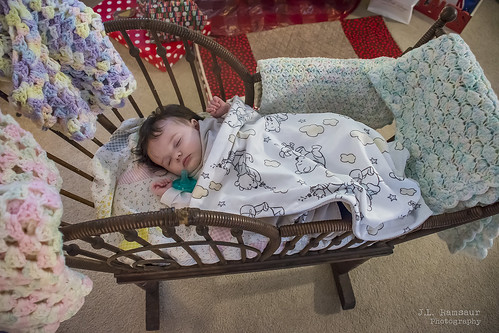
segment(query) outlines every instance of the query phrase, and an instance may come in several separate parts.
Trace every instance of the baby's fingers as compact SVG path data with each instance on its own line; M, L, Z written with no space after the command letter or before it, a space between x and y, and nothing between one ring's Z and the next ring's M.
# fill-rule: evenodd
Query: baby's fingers
M212 99L213 100L210 100L207 108L211 108L218 109L216 108L220 107L220 102L216 101Z
M212 100L211 101L220 105L221 102L223 102L221 98L217 96L213 96Z

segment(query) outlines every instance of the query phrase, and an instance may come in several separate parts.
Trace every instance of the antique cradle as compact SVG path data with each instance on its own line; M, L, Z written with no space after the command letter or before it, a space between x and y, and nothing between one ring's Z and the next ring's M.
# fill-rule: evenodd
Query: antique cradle
M66 264L70 267L112 273L119 284L134 283L146 291L146 330L159 330L159 281L166 280L269 270L327 263L331 265L343 309L352 309L356 304L348 272L371 258L392 254L395 245L499 213L498 202L483 207L478 206L451 213L435 215L426 220L418 229L394 239L375 242L366 242L354 248L348 246L360 243L355 237L345 246L337 250L327 250L352 233L351 217L346 214L342 219L282 226L278 228L264 223L254 218L239 216L217 211L205 211L193 208L171 209L120 216L75 223L62 221L60 229L63 235ZM262 80L259 73L252 75L236 57L211 39L198 33L169 23L146 19L121 19L104 23L107 34L116 31L121 32L128 45L130 55L136 59L158 106L163 103L139 55L139 51L128 38L127 29L148 29L156 42L158 54L167 65L166 50L159 42L158 32L165 32L177 36L182 40L186 50L186 59L192 69L193 83L197 88L201 106L205 108L206 99L194 46L206 49L212 56L213 64L205 64L204 69L210 68L217 78L221 92L221 98L225 99L224 88L222 83L219 62L226 62L244 82L246 104L253 105L258 92L254 87ZM414 47L415 48L444 33L443 26L457 16L453 7L446 7L436 22ZM125 251L105 241L101 235L115 232L123 233L125 240L139 242L140 248L130 251ZM159 227L165 236L174 241L166 244L152 244L140 237L136 229ZM190 266L182 266L160 249L180 247L190 254L197 264ZM203 263L191 247L197 245L207 245L218 255L219 262L212 264ZM245 243L241 236L245 232L257 233L269 239L263 252ZM48 156L61 166L92 182L93 176L81 170L70 161L65 161L48 152ZM189 226L206 240L194 242L184 240L175 233L178 226ZM228 228L237 242L220 242L212 239L210 232L213 227ZM112 115L101 114L97 117L99 123L108 133L113 133L119 125L112 120ZM220 245L240 249L241 260L227 260L218 249ZM168 74L180 104L184 104L181 88L170 67L166 66ZM342 232L340 236L332 239L329 246L318 251L309 251L332 232ZM61 194L90 207L95 206L92 202L66 190L61 190ZM94 156L88 149L58 133L54 132L89 158ZM298 254L286 255L306 235L311 235L306 246ZM164 258L160 260L146 260L136 254L151 251ZM138 117L144 117L143 111L133 97L128 98ZM124 117L116 109L112 109L118 122L124 122ZM280 253L275 253L284 237L289 239ZM256 257L248 258L245 253L250 250L257 253ZM93 139L97 147L103 146L99 139ZM130 264L125 264L122 257L129 259ZM174 100L167 103L178 103Z

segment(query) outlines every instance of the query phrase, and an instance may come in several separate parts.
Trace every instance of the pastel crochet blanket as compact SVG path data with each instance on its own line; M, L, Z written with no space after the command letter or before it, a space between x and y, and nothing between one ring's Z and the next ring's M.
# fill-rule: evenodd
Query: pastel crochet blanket
M62 184L62 180L54 163L48 159L46 154L29 132L24 131L11 116L0 113L0 331L17 332L55 332L61 322L70 318L81 308L85 296L91 291L92 281L87 277L66 267L62 247L62 235L58 230L62 213L62 203L59 193Z
M4 76L12 79L13 87L10 100L22 114L30 118L41 127L45 129L54 127L76 140L80 141L94 137L96 128L96 115L112 107L122 107L125 99L137 86L132 74L126 66L105 33L100 16L90 8L76 0L9 0L0 2L0 76Z

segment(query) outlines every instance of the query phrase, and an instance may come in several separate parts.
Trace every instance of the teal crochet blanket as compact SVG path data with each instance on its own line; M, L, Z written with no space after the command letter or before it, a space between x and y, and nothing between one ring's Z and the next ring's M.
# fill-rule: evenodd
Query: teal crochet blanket
M426 202L435 214L453 211L482 204L491 204L499 200L499 103L496 95L469 47L459 35L450 34L431 41L399 58L383 63L370 71L369 77L375 88L393 113L397 124L396 141L400 141L410 152L406 170L407 176L418 181ZM475 256L483 258L499 233L498 217L483 220L440 233L441 238L447 241L450 251L464 250Z
M259 60L257 64L262 78L262 98L259 112L263 115L277 113L316 113L331 112L346 115L373 128L380 128L393 122L393 115L377 93L367 76L371 69L391 60L391 58L367 59L335 59L311 57L312 58L278 58Z

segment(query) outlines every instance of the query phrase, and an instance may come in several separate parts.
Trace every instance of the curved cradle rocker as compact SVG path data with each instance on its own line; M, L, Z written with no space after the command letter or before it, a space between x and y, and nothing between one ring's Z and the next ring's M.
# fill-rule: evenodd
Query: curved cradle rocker
M146 291L146 330L159 330L159 281L166 280L266 270L329 263L332 268L343 309L352 309L355 305L355 299L348 275L349 271L371 258L391 254L395 245L499 213L499 202L483 206L478 206L454 212L431 216L419 228L395 239L365 242L353 236L351 215L344 210L342 219L287 225L276 227L254 218L213 211L206 211L194 208L170 209L112 217L72 224L63 222L60 229L63 235L66 264L71 267L113 273L118 283L135 283ZM139 50L133 45L126 31L133 29L148 29L157 47L157 53L167 65L166 50L161 44L158 33L165 32L179 37L186 49L186 59L192 68L193 80L198 92L201 106L205 109L205 98L198 69L194 46L205 49L213 56L212 68L224 98L220 61L227 63L245 84L245 104L253 105L256 97L255 86L262 81L260 73L252 75L230 52L209 38L198 33L169 23L145 19L123 19L104 23L107 34L119 30L127 42L131 54L137 61L159 107L163 104L139 55ZM451 6L442 11L440 18L414 47L414 49L443 34L443 26L454 19L456 14ZM102 235L121 232L127 241L139 243L139 247L126 251L106 241ZM138 235L137 229L158 227L169 242L153 244ZM163 249L181 248L191 256L194 264L188 266L178 262ZM243 235L247 231L269 239L264 248L260 249L246 243ZM214 263L205 263L194 248L204 246L212 250L218 260ZM92 181L93 177L51 154L47 154L55 162ZM179 227L195 228L198 237L196 241L183 239L178 232ZM215 240L211 231L218 229L230 230L233 242ZM166 66L168 74L180 104L184 104L179 85L170 67ZM98 118L99 123L110 133L117 131L117 126L102 113ZM220 246L230 248L239 253L240 260L225 258ZM60 192L93 208L93 203L67 191ZM130 96L130 102L139 117L144 117L135 100ZM66 140L92 158L93 154L75 142ZM298 253L289 255L299 241L306 242ZM153 252L159 259L146 259L141 255L147 252ZM350 238L346 245L336 250L330 249L339 244L346 238ZM310 250L327 240L328 244L319 250ZM115 116L123 123L124 118L114 109ZM95 139L97 146L103 145ZM327 237L334 232L335 237ZM82 242L91 246L81 246Z

